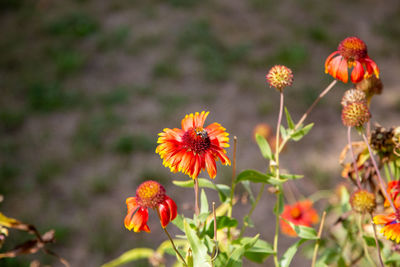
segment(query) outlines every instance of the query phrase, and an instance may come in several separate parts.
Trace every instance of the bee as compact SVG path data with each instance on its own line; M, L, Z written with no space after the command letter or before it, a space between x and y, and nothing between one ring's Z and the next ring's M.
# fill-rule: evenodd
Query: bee
M208 138L208 134L206 130L202 129L197 129L199 128L195 129L195 131L196 135L201 137L202 139L206 139Z

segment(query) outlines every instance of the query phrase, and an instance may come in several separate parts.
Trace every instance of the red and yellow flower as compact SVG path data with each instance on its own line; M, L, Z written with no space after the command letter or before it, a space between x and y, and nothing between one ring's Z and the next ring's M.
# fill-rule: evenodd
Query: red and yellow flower
M309 200L305 200L303 201L299 201L292 205L285 205L283 213L281 215L280 225L283 233L293 237L297 236L295 231L285 220L292 222L294 225L298 225L310 227L313 224L318 223L319 217L316 211L312 206L312 202Z
M398 181L390 181L388 184L387 191L389 195L393 201L393 203L396 208L400 208L400 182ZM384 206L389 208L390 204L388 200L389 199L385 199Z
M392 240L399 244L400 240L400 212L396 211L395 213L391 213L386 215L378 215L374 216L373 220L374 224L379 225L383 225L383 226L380 232L388 239Z
M338 50L329 55L325 62L325 73L329 73L333 78L340 80L345 83L349 82L348 81L348 70L352 67L351 76L351 80L353 83L357 83L365 78L369 77L373 74L379 79L379 69L376 63L368 56L367 47L365 43L360 39L356 37L348 37L341 42L338 47Z
M148 209L150 208L156 210L159 216L162 227L165 228L170 221L174 220L177 215L177 207L174 201L166 195L164 187L157 182L151 180L142 183L137 189L135 197L130 197L126 199L127 209L127 214L124 221L125 227L129 230L136 232L144 231L151 232L147 224L148 218Z
M215 178L217 171L216 166L216 162L219 158L222 164L226 165L230 165L230 161L226 154L225 147L229 147L229 141L228 134L222 126L218 123L213 123L204 128L204 124L209 112L202 111L201 113L189 114L185 116L181 123L181 129L176 128L172 129L166 128L159 135L158 141L159 145L157 146L156 151L163 160L163 165L170 168L173 173L180 172L187 174L193 179L197 178L199 174L202 170L206 169L211 178Z

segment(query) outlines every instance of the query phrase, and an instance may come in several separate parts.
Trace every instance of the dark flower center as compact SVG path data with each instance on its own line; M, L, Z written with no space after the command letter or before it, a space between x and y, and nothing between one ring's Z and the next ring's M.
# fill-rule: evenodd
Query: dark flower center
M365 43L360 39L356 37L348 37L341 42L338 47L338 50L340 53L346 60L351 61L358 61L358 60L366 58L368 54L367 51L367 47Z
M301 216L301 210L297 207L293 208L292 208L290 212L290 213L292 217L292 218L297 219Z
M182 138L183 139L183 143L186 148L188 151L192 151L196 154L200 154L205 151L210 147L211 143L210 139L206 130L205 130L201 127L197 127L199 128L192 128L185 132L185 133Z

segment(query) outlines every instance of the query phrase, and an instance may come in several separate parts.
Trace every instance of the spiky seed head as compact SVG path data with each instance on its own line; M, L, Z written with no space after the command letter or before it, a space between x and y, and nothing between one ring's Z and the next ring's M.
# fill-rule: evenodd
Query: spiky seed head
M340 53L346 60L351 61L356 61L367 57L368 56L366 44L360 39L356 37L348 37L344 39L344 40L340 42L338 46L338 50Z
M281 65L276 65L271 68L266 76L266 78L270 86L271 87L275 87L277 90L282 91L285 87L290 86L292 85L293 81L293 75L291 69L285 66Z
M355 211L362 214L366 213L370 213L373 212L376 206L376 202L375 195L365 190L361 189L360 189L352 193L350 200L350 203L354 211Z
M344 107L353 102L365 102L366 104L366 96L364 92L360 90L354 89L350 89L345 92L341 101L342 106Z
M342 121L345 126L355 127L359 127L362 126L369 121L371 115L368 108L366 103L358 101L359 102L354 102L350 103L343 107L342 112Z

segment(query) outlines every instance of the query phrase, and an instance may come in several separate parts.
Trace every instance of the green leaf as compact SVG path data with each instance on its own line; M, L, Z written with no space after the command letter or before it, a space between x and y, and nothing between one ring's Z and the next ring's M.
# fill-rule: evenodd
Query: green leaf
M245 189L248 193L250 198L251 203L254 203L255 201L254 195L252 191L250 186L250 182L248 181L241 181L242 184Z
M242 258L246 250L247 250L253 247L256 243L259 237L259 234L252 238L250 238L246 237L239 240L236 240L236 245L239 241L240 242L239 244L233 251L226 266L229 267L241 267L242 265Z
M319 239L317 235L317 233L314 228L300 225L296 225L290 221L287 220L283 218L283 220L289 224L295 231L300 238L308 240L314 240Z
M269 144L267 140L262 136L258 134L256 134L256 141L263 156L266 159L272 160L274 157Z
M218 230L221 229L228 227L236 227L238 224L237 220L233 218L229 218L228 216L218 216L217 219L217 228Z
M272 245L267 242L263 240L258 239L254 245L250 248L245 250L244 255L246 258L254 262L258 263L262 263L272 254L274 254L274 251Z
M230 194L230 187L226 185L222 184L216 184L212 183L209 179L202 178L198 178L200 188L207 188L216 190L219 194L219 195L221 202L225 202L226 199L229 198ZM194 180L192 178L191 180L181 181L174 180L173 183L174 185L185 188L193 188L194 184Z
M236 183L244 181L250 181L256 183L266 183L274 185L279 185L285 182L286 180L279 179L281 180L279 180L275 178L270 174L264 174L255 170L243 170L238 176L235 181Z
M287 108L285 106L284 110L285 109L286 118L289 129L293 129L295 128L295 124L294 124L292 119Z
M184 232L184 226L183 222L184 218L183 215L179 215L179 213L174 220L171 222L176 226L183 232Z
M144 259L149 258L153 255L155 251L153 249L145 248L136 248L123 253L122 255L115 259L109 262L102 265L102 267L114 267L123 265L136 260Z
M293 141L298 141L304 137L312 128L314 124L315 123L311 123L299 129L293 133L291 135L291 139L295 140Z
M394 264L400 262L400 254L396 253L392 253L391 255L386 258L385 263L387 265Z
M278 216L283 212L284 206L284 200L283 193L279 193L277 196L277 200L274 207L274 214L275 212L276 216ZM279 208L278 206L279 204Z
M374 237L370 237L370 236L363 235L363 238L368 246L371 247L376 247L376 242ZM380 248L383 248L383 245L381 241L379 239L378 241Z
M207 197L204 190L202 188L201 192L200 201L201 205L200 209L200 213L207 213L208 215L209 211L209 206Z
M281 267L289 267L291 262L299 247L307 240L303 239L301 239L298 241L286 250L280 261L280 263Z
M287 135L288 137L288 132L286 130L283 125L280 126L280 130L282 138L282 139L286 139Z
M211 259L210 257L207 253L207 248L204 244L199 238L196 234L196 231L190 227L190 225L186 222L186 218L184 221L184 227L187 239L190 245L192 253L193 259L193 266L198 266L211 267Z
M304 177L304 175L288 174L280 174L280 178L283 179L289 180L300 179Z

